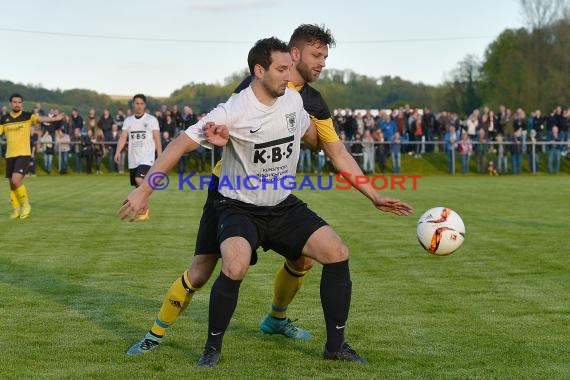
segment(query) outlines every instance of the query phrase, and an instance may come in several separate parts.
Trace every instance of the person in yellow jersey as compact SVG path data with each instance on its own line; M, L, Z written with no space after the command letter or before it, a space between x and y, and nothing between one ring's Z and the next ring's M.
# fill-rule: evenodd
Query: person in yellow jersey
M315 81L324 67L328 54L328 48L334 46L335 42L330 30L320 26L303 24L297 27L290 38L289 45L292 63L289 87L295 88L301 96L305 109L316 126L320 145L337 170L351 174L349 181L354 182L355 177L363 175L361 169L339 139L335 131L330 112L326 103L319 92L311 87L308 83ZM221 254L217 237L218 219L214 204L219 195L217 186L222 164L220 160L213 172L213 178L203 210L196 242L195 254L191 265L180 277L175 280L166 294L162 305L153 325L143 339L132 346L128 351L127 355L139 355L155 350L162 341L165 333L189 304L193 296L210 278ZM277 273L275 280L273 301L269 312L260 323L260 329L267 334L280 334L292 339L308 340L312 337L309 332L295 325L287 316L287 308L302 285L306 274L313 266L313 260L302 255L298 260L286 260ZM391 212L398 215L408 215L407 204L405 208L394 207L394 200L380 195L368 184L358 186L359 191L372 202L373 206L384 212ZM339 349L330 359L347 360L348 353ZM249 87L251 77L244 80L234 92L238 92ZM258 259L254 251L252 257L252 265Z
M23 99L22 95L15 93L10 96L11 113L4 115L0 118L0 135L5 134L7 143L6 162L6 176L9 180L10 186L10 199L13 209L9 219L25 219L29 217L31 212L31 208L27 190L23 182L23 180L30 166L32 159L31 155L30 138L33 125L58 121L62 120L66 116L62 113L54 117L50 117L40 116L23 110Z

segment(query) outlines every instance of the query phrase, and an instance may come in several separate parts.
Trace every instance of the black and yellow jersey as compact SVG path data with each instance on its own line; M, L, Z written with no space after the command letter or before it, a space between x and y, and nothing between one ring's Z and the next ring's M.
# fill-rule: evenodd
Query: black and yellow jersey
M288 82L288 86L297 90L301 96L303 103L305 109L310 116L312 121L315 123L320 141L327 143L339 141L339 138L335 130L328 106L319 91L316 90L307 83L300 86L295 86L292 82ZM249 76L243 80L234 91L234 93L238 93L249 86L252 80L252 76Z
M329 108L319 91L307 84L296 86L291 82L289 82L288 87L293 88L299 92L303 101L303 105L317 129L319 140L326 143L335 142L339 141L339 138L334 128L334 126ZM253 78L249 76L243 80L234 91L234 94L238 93L249 86ZM219 160L212 172L219 177L221 170L221 166L222 160Z
M26 111L21 111L18 114L10 113L1 117L0 120L0 136L3 132L6 136L7 146L6 158L21 156L31 156L30 139L32 125L36 125L39 123L37 115Z

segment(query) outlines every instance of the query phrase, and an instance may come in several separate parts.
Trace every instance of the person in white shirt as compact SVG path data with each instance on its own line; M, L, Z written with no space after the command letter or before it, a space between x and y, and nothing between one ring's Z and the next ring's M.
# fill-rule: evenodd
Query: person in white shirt
M145 112L146 106L146 96L142 94L135 94L132 100L134 110L134 114L125 119L115 155L114 159L117 164L120 162L120 154L128 139L128 164L130 175L130 182L132 186L139 187L142 183L150 168L155 161L155 154L160 155L162 151L162 147L158 120L153 116ZM137 218L140 220L149 220L149 214L148 209Z
M258 41L248 56L249 70L254 77L250 87L229 99L227 103L218 107L174 141L152 167L149 173L166 172L173 167L184 152L196 149L199 143L207 147L211 143L223 145L223 124L229 128L230 144L225 145L216 210L219 214L218 234L222 259L222 270L211 291L208 337L203 354L198 363L202 367L215 367L219 360L223 336L236 306L240 284L249 266L253 251L260 246L271 249L291 259L307 256L323 264L321 283L321 300L326 321L327 341L323 355L325 359L355 361L364 361L344 340L344 333L351 297L351 284L348 266L348 250L330 226L282 186L267 186L267 190L258 187L260 174L268 173L277 179L295 174L301 135L309 128L307 134L317 136L314 127L309 127L309 120L298 93L287 89L291 59L287 45L274 38ZM117 213L123 219L128 218L132 221L141 213L148 209L148 199L153 190L151 184L143 183L140 187L131 192ZM387 199L390 207L402 214L410 214L411 207L397 200ZM236 184L239 175L248 177L252 182L238 190ZM182 283L189 292L194 292L186 277ZM226 180L233 185L226 188L221 185Z

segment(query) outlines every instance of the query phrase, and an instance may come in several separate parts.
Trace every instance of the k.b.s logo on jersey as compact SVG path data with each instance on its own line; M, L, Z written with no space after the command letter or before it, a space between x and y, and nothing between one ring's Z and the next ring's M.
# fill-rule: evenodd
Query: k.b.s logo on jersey
M288 159L293 152L293 145L294 137L292 134L291 136L279 139L264 143L254 145L254 152L253 163L263 163L270 162L275 163L280 161L285 158Z

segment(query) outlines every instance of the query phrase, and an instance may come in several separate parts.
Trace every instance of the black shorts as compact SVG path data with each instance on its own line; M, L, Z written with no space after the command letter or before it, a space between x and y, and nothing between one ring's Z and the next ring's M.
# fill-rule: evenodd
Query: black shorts
M289 195L284 201L274 206L256 206L221 196L215 201L219 219L218 238L218 244L228 238L237 236L245 238L250 244L254 251L260 246L266 251L270 249L290 260L296 261L300 258L303 248L311 235L320 228L328 224L320 217L308 208L307 204L303 202L293 195Z
M146 165L139 165L138 167L131 169L129 169L130 177L130 183L132 186L136 186L136 183L135 178L139 177L140 178L145 178L146 174L147 174L151 167L152 166Z
M13 173L18 173L22 175L26 175L32 163L32 159L31 156L19 156L15 157L11 157L6 159L6 178L11 178Z
M217 238L219 215L216 205L217 201L223 198L218 190L219 182L219 178L213 174L209 185L207 198L203 208L203 212L201 218L198 232L196 240L195 255L220 255L220 243ZM257 253L255 249L252 249L252 256L250 261L250 265L255 265L257 262Z

